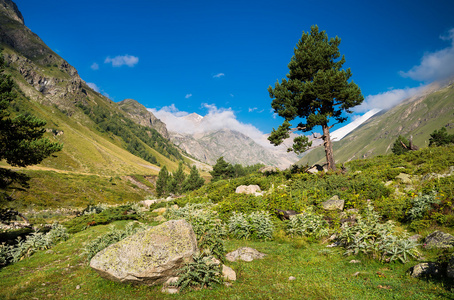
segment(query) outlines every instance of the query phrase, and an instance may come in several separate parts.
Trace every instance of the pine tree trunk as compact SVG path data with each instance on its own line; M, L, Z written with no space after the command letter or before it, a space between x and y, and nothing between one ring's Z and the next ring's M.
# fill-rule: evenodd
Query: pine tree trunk
M336 169L334 158L332 143L330 137L329 127L326 125L322 125L323 131L324 149L325 147L326 160L328 165L328 169L331 170L335 171Z

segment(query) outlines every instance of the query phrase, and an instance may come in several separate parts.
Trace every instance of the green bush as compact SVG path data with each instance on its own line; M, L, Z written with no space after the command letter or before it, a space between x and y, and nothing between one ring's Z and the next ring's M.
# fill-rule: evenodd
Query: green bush
M180 269L179 278L175 285L179 287L183 290L189 287L201 287L199 288L210 287L222 283L221 272L221 264L217 264L212 262L212 258L208 256L202 255L194 255L193 260Z
M410 208L408 212L408 216L410 220L421 219L423 218L432 207L433 204L439 204L441 200L437 198L437 193L433 191L429 194L424 195L420 194L418 196L412 199L411 200L412 207Z
M309 207L308 209L300 214L290 216L290 219L287 224L287 233L293 236L301 236L314 237L318 238L329 235L329 226L328 222L324 219L322 215L319 215L314 212L312 207Z
M64 223L67 228L69 233L76 233L85 230L89 226L101 225L108 224L114 221L119 220L137 220L138 216L137 211L134 210L131 205L120 205L122 206L111 207L104 210L99 213L95 213L82 215Z
M269 212L263 211L256 211L249 214L248 215L240 212L234 212L230 218L228 222L229 234L233 237L239 239L259 239L268 240L272 239L274 230L274 226L271 220Z
M419 256L416 242L408 239L406 232L400 233L396 230L393 222L389 221L383 224L379 222L379 215L375 212L371 203L368 203L364 216L358 215L355 223L352 226L345 222L341 227L339 233L339 239L346 249L345 255L363 253L378 259L383 262L389 262L398 259L404 263L408 261L409 257L415 257Z

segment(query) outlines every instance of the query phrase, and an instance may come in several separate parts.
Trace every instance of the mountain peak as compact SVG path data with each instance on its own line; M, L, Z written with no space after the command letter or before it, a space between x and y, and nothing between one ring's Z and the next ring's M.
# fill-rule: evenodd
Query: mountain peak
M12 19L16 20L22 24L24 24L24 19L16 4L13 1L9 0L0 0L0 12L5 15Z

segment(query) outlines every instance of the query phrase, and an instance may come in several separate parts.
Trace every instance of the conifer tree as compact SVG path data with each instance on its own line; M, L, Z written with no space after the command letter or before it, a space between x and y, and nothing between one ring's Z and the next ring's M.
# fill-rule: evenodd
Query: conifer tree
M167 188L168 186L168 182L169 182L171 178L166 166L163 166L160 171L156 182L156 193L159 197L167 194L168 192Z
M217 159L216 163L213 167L213 169L210 173L212 176L212 182L222 179L232 178L234 175L234 169L232 165L225 161L223 157L222 156Z
M205 181L200 175L195 165L191 167L191 170L189 175L186 179L183 186L183 191L190 191L195 190L203 186L205 182Z
M60 151L64 145L55 142L51 142L48 138L43 137L45 130L46 121L40 119L30 114L23 114L11 118L9 108L11 103L17 96L14 91L15 87L14 83L10 77L4 73L5 67L3 58L0 54L0 160L4 160L12 166L23 167L38 164L53 153ZM16 183L22 187L28 187L28 176L11 170L0 168L0 188L4 191L0 194L0 198L6 199L10 199L6 192L6 190Z
M270 96L273 100L271 106L277 114L285 119L283 123L277 130L273 129L269 139L272 144L279 145L290 136L289 131L296 130L309 133L316 126L322 126L325 151L328 168L334 170L335 166L332 144L330 137L330 130L335 124L344 122L347 118L342 113L351 113L350 108L360 104L364 99L358 86L353 82L348 82L352 74L350 69L340 70L346 59L340 55L338 47L341 41L338 37L329 39L325 31L319 31L318 26L312 26L310 32L304 32L294 50L294 54L288 66L289 70L288 79L282 79L281 83L277 82L273 89L270 85L268 89ZM294 145L287 150L301 153L307 150L311 145L306 136L300 136L294 139ZM296 129L292 129L291 121L296 119L302 120L296 125ZM337 123L329 125L330 119L334 119Z
M184 172L183 162L180 162L179 165L178 169L173 173L168 183L168 192L173 193L178 195L182 193L183 189L183 184L185 180L186 176Z

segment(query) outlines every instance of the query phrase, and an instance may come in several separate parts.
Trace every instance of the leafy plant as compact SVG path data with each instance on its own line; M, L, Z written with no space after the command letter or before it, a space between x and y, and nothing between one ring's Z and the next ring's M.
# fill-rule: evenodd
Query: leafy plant
M5 265L9 263L14 263L19 261L34 254L36 251L41 250L49 249L58 242L69 238L69 234L67 233L66 228L61 225L57 223L54 223L50 231L46 233L36 231L29 235L25 238L18 237L16 245L6 245L4 244L0 245L0 265Z
M430 194L426 194L426 195L419 194L419 196L412 199L411 202L412 206L409 210L408 212L408 216L410 220L420 219L423 218L426 213L431 209L433 204L439 204L441 200L437 198L437 194L434 190Z
M291 216L288 222L287 227L287 231L290 235L295 236L314 236L318 238L329 235L329 225L327 221L323 219L323 216L317 214L313 211L313 207L309 207L307 210L300 214L295 215Z
M234 237L240 239L247 239L252 238L259 239L268 240L272 239L274 228L269 212L263 211L256 211L247 215L243 213L239 212L234 212L232 217L229 219L228 223L229 233Z
M345 255L362 253L373 256L381 261L389 262L398 259L403 262L407 261L409 257L417 257L419 253L416 247L418 246L415 241L409 240L406 232L398 233L392 220L385 223L379 223L380 216L375 212L371 203L369 202L363 216L359 215L355 223L352 226L345 222L341 227L339 233L339 241L343 244L346 249Z
M210 287L216 284L222 283L221 272L221 264L213 262L211 257L202 254L193 256L193 261L188 263L182 268L180 270L179 280L174 284L177 286L182 290L183 290L189 287Z

